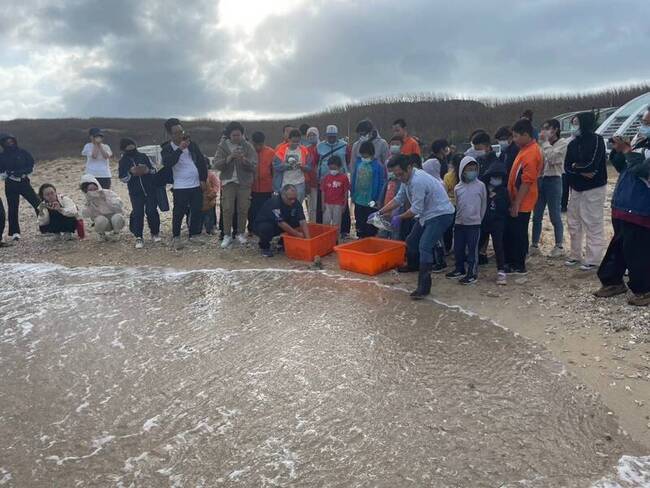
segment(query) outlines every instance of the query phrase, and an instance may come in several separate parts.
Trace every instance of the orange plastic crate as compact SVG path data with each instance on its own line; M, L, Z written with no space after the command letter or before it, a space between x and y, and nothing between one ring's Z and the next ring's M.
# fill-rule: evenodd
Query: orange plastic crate
M404 242L371 237L338 246L334 248L338 255L339 265L341 269L373 276L397 267L403 264L405 260L406 246Z
M313 261L316 256L325 256L332 253L337 243L338 235L338 230L336 227L312 223L308 223L311 239L305 239L291 236L286 233L283 234L283 239L286 256L292 259L306 261Z

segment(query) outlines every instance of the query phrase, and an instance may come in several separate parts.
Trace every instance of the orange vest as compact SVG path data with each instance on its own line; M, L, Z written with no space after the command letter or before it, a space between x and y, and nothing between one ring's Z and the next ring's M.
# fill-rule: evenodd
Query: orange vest
M264 146L260 152L258 152L258 164L254 182L252 188L252 192L257 193L273 193L273 162L275 155L275 151L270 146Z

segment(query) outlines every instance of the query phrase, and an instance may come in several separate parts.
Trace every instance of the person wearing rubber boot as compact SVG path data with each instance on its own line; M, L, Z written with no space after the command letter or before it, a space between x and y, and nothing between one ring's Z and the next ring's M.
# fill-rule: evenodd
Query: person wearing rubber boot
M394 209L406 203L410 203L410 208L403 213L393 217L393 227L397 227L402 220L415 219L415 224L406 240L407 246L407 262L419 271L417 288L410 296L415 300L420 300L429 295L431 288L431 272L434 260L433 251L434 243L438 242L453 222L454 210L443 184L422 170L414 167L408 156L402 155L388 162L388 168L402 183L399 193L378 212L382 215L390 214Z

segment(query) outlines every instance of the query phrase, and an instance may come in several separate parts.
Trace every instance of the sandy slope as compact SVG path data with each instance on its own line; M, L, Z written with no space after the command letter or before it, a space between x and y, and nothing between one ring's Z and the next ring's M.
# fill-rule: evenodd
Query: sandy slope
M650 449L650 309L636 309L625 304L624 296L597 302L589 293L599 286L594 274L566 268L561 260L551 260L545 257L532 257L529 276L518 280L510 279L507 287L497 287L493 282L495 271L493 264L482 269L479 283L471 287L464 287L441 276L435 276L433 296L442 302L476 312L480 315L546 346L565 364L568 372L575 376L576 388L587 387L598 393L618 417L622 427ZM126 231L119 242L101 243L92 235L84 241L58 242L38 235L35 219L23 201L21 216L23 240L12 248L0 250L0 259L5 262L51 262L71 266L109 265L124 266L159 266L183 269L214 268L307 268L309 264L289 261L281 255L269 261L262 259L254 246L226 251L219 250L217 238L210 238L206 247L192 247L176 253L166 245L149 244L144 251L134 251L132 237ZM74 198L80 205L83 201L78 185L83 168L83 161L66 159L40 163L32 179L35 187L46 181L55 184L58 190ZM391 272L378 277L379 282L410 288L414 285L415 275L406 276ZM545 221L542 252L548 253L553 241L551 224ZM126 185L114 179L114 188L129 206ZM330 256L322 260L325 270L339 272L335 257ZM170 212L163 215L163 235L170 236Z

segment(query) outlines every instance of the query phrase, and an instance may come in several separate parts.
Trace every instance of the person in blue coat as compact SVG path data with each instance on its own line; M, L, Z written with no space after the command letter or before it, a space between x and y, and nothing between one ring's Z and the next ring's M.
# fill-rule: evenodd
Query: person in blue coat
M359 154L355 162L351 182L351 197L354 204L354 210L357 236L360 238L371 237L377 235L377 228L367 222L369 215L376 211L381 197L385 182L385 171L384 166L375 158L375 148L372 142L366 141L360 145Z

